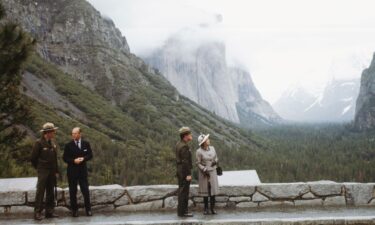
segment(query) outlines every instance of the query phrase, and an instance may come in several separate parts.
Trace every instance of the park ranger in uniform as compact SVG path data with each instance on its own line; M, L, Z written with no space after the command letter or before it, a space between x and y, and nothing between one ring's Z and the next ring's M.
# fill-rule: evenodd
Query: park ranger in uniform
M44 123L42 131L41 129L42 136L34 145L31 157L31 161L33 166L37 169L37 173L38 177L36 194L35 198L34 219L37 220L41 220L43 219L41 214L44 207L43 206L44 195L46 192L45 213L45 218L53 218L58 217L54 212L54 187L56 184L57 177L59 176L58 168L57 155L57 146L53 139L55 138L56 131L58 128L52 123Z
M187 127L182 127L179 131L180 137L180 141L176 145L175 150L176 156L177 170L178 186L179 184L178 195L178 205L177 210L178 216L183 217L189 217L194 216L188 212L188 207L189 193L190 183L192 179L191 173L192 165L192 155L191 150L188 143L192 141L192 135L191 130Z

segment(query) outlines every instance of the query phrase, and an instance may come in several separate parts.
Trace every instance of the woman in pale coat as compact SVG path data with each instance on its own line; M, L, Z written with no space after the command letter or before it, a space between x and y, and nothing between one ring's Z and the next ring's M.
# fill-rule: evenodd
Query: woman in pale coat
M209 213L208 206L208 199L210 196L210 208L212 214L216 214L215 207L215 196L218 194L219 190L218 180L216 168L217 168L218 158L215 150L213 146L210 146L209 134L205 135L201 134L198 138L198 142L201 147L196 151L197 165L199 169L199 194L204 197L204 213L205 215Z

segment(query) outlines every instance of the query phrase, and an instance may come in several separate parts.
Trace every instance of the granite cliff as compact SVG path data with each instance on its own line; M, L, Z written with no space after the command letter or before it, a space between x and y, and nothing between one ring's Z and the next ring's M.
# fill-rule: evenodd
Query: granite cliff
M359 95L357 99L356 105L354 125L358 130L370 130L375 128L375 53L373 59L368 68L363 71L361 78L361 82Z
M268 102L263 99L256 88L249 73L240 66L229 66L227 62L226 47L224 43L220 41L210 40L196 40L196 38L189 38L189 30L183 31L168 39L162 47L143 57L149 64L158 70L176 87L179 92L208 110L224 118L251 128L255 125L274 124L282 120L274 111Z

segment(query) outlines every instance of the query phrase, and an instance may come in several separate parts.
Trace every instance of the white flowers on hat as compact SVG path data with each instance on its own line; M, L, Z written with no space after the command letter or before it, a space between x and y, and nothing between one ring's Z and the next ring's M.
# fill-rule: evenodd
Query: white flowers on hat
M198 141L199 145L201 145L206 142L210 135L209 134L205 135L204 134L200 134L198 137Z

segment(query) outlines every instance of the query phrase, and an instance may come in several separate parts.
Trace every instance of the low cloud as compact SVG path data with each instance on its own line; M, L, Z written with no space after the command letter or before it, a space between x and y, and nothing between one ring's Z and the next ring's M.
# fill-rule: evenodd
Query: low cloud
M374 4L373 0L317 0L313 1L305 0L206 0L202 1L191 0L88 0L102 13L112 18L115 23L126 37L133 52L137 54L144 54L163 45L166 40L182 30L186 30L184 38L194 41L217 40L222 41L227 45L228 63L233 64L240 64L249 69L255 83L265 99L274 102L288 86L297 83L307 84L312 86L327 82L333 78L352 78L360 76L363 65L368 65L375 49L375 13L373 13ZM355 66L356 62L351 63L350 58L359 59L362 66Z

